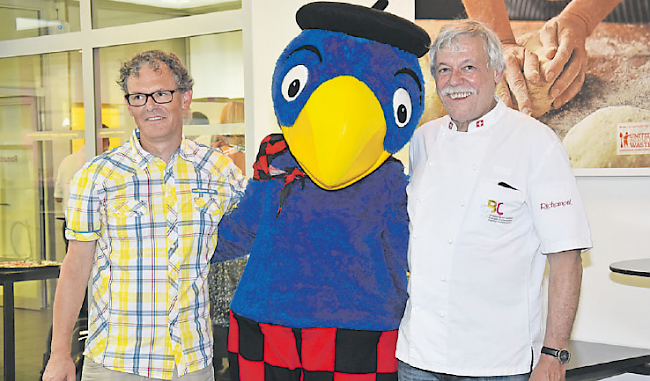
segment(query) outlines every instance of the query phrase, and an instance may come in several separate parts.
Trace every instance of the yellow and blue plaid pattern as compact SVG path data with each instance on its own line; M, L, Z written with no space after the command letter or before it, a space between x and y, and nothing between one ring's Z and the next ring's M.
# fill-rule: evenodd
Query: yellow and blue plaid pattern
M87 241L98 240L90 283L91 295L89 309L89 337L86 344L86 356L108 368L152 378L171 379L174 364L181 375L201 369L210 363L212 356L212 337L209 319L207 277L209 260L215 248L217 225L221 217L232 209L243 195L247 181L229 158L213 149L185 139L167 164L142 149L137 128L130 141L122 146L101 155L85 165L72 182L67 214L67 237L74 240Z

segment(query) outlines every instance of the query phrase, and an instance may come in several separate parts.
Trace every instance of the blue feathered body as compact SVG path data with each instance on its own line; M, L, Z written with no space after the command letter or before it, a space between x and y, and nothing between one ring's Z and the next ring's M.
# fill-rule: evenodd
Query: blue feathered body
M326 191L316 185L307 177L301 190L300 181L291 182L288 195L277 218L280 191L284 184L284 180L250 181L244 197L236 210L224 217L219 226L219 238L214 260L225 260L250 253L250 257L230 307L233 312L261 323L269 323L298 328L329 327L380 331L397 329L406 303L408 220L406 208L406 179L401 162L394 161L385 163L365 178L345 188L334 191ZM272 161L273 166L279 168L292 168L298 165L289 151Z

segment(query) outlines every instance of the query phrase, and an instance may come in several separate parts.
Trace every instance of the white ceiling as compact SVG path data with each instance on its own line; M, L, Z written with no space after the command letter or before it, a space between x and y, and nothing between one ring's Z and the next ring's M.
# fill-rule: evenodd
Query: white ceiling
M134 4L164 8L175 9L179 10L193 8L198 7L215 5L225 3L233 2L233 0L110 0L116 2Z

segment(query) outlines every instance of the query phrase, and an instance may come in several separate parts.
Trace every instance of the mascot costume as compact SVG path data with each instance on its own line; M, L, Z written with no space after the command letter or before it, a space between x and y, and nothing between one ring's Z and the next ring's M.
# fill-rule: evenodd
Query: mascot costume
M384 11L388 1L378 1L372 8L342 3L316 2L301 7L295 17L303 32L290 42L278 59L273 76L272 95L275 112L283 134L272 134L263 140L254 167L254 174L238 207L220 222L218 244L213 261L222 261L251 254L232 302L229 337L230 369L232 380L397 380L397 361L394 355L398 328L406 304L408 223L406 204L407 177L402 164L392 156L410 140L424 109L424 81L417 59L426 53L431 40L425 31L411 22Z

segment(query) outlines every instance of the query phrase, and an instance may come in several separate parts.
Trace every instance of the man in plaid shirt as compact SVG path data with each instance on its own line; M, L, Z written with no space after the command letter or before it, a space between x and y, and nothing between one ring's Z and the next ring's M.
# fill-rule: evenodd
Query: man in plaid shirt
M85 165L72 182L67 214L67 237L71 242L62 266L54 304L52 352L43 380L75 380L75 368L70 355L71 333L88 285L90 289L89 310L89 334L86 345L83 378L96 380L175 379L191 381L213 379L211 326L209 321L207 277L208 263L216 245L217 225L222 216L232 210L244 192L246 180L232 161L218 151L185 139L182 132L183 112L191 104L193 80L176 55L157 51L140 53L122 66L118 83L123 89L128 109L137 126L129 142L97 157Z

